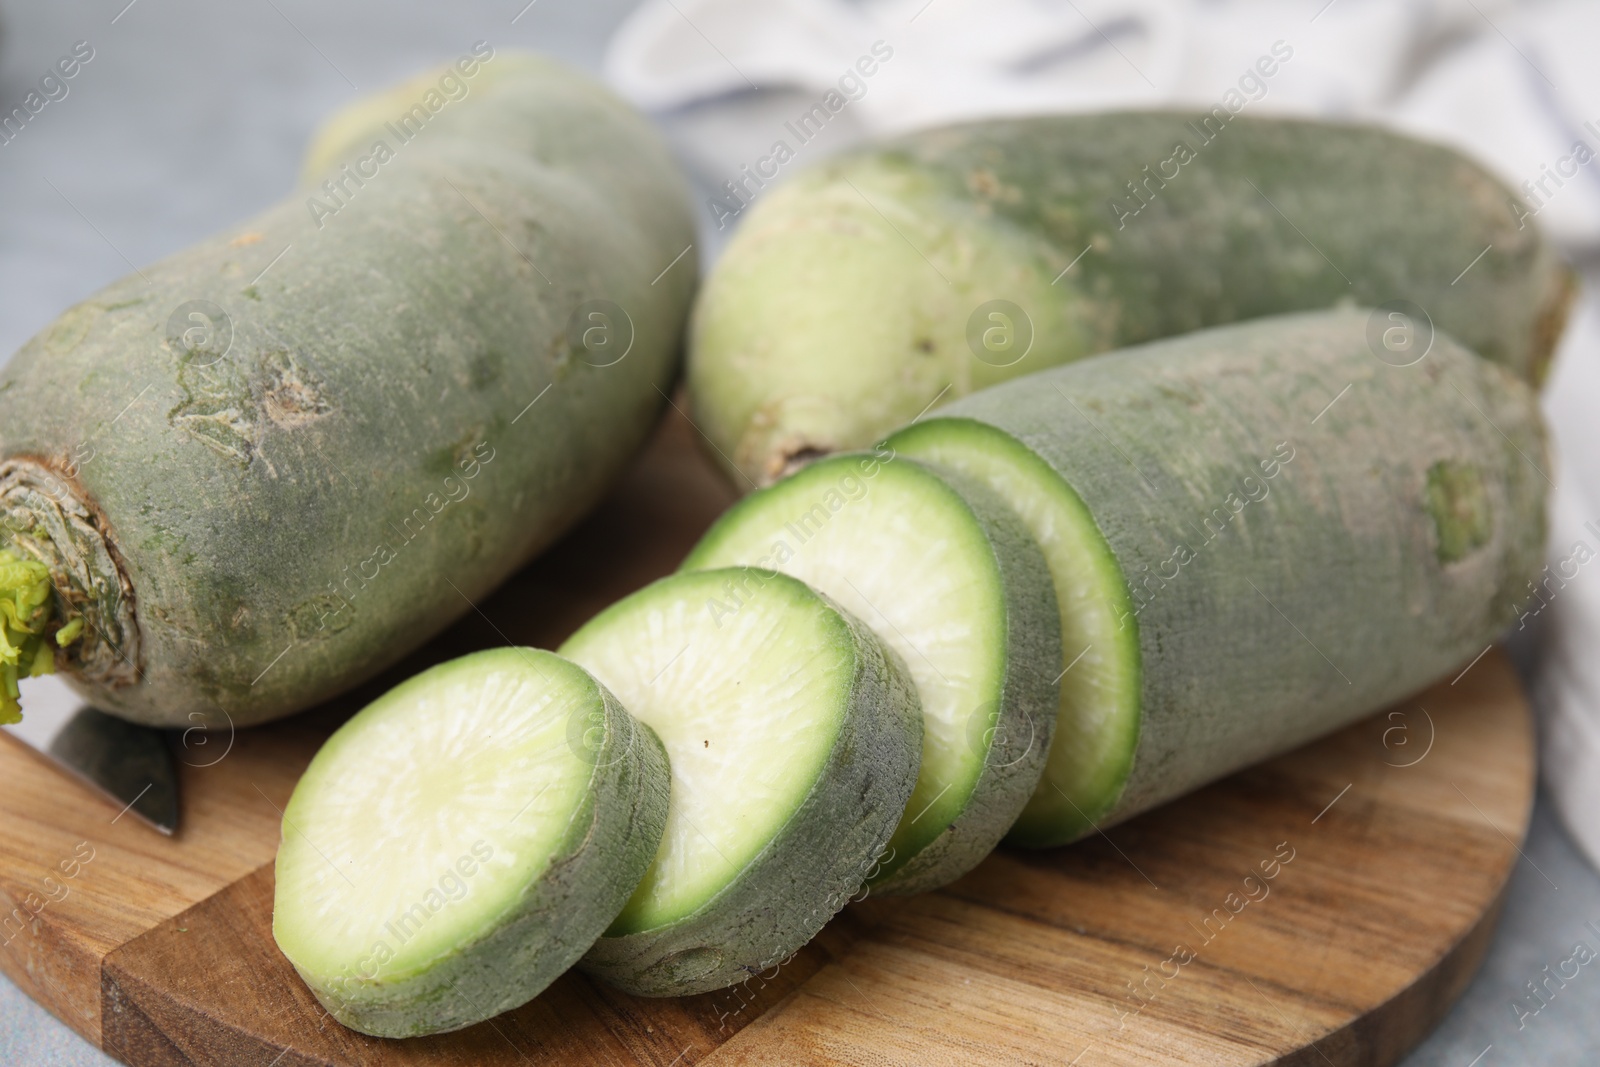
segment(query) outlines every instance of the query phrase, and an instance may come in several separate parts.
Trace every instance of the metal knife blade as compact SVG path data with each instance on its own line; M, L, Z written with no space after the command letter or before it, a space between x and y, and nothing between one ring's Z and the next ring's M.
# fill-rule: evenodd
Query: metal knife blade
M114 818L130 812L168 836L177 831L179 814L177 777L165 732L113 717L88 706L62 679L51 675L21 681L23 722L0 727L0 732L23 744L61 770L96 791L121 809Z

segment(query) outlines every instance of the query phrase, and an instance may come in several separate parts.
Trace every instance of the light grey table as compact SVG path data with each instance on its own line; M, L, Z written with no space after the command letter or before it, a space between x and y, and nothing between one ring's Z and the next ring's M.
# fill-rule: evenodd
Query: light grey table
M76 42L87 41L94 56L13 140L0 145L0 353L12 352L66 306L132 270L241 219L278 199L293 182L303 144L316 121L338 104L465 50L474 40L539 49L594 70L606 39L632 3L627 0L454 0L449 4L252 0L223 4L186 0L0 0L5 42L0 48L0 111L9 111ZM1600 972L1590 966L1521 1030L1510 1003L1544 966L1565 958L1580 938L1600 947L1585 923L1600 925L1600 882L1541 803L1523 862L1516 871L1506 917L1483 972L1438 1032L1407 1061L1407 1067L1501 1067L1510 1063L1559 1067L1600 1062ZM664 124L705 195L720 181L723 160L746 158L747 141L768 129L787 101L753 98L674 117ZM0 1065L100 1065L112 1062L0 978ZM702 251L710 259L723 238L703 215Z

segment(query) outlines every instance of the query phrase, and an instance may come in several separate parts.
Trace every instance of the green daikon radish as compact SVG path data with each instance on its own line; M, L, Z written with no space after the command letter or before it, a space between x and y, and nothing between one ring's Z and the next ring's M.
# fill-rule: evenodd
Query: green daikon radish
M1234 117L1217 113L1125 113L1000 119L922 131L847 152L803 172L754 202L706 282L693 321L689 373L694 418L715 446L711 455L762 485L822 453L870 446L926 409L998 382L1105 351L1214 325L1346 302L1374 305L1405 300L1474 351L1536 382L1558 340L1575 279L1508 188L1476 163L1451 150L1371 127L1300 120Z
M1396 367L1375 357L1368 311L1342 310L1263 319L1112 353L979 392L889 438L893 450L982 481L1011 504L1040 542L1054 578L1062 631L1062 705L1044 778L1010 837L1039 846L1064 843L1346 724L1438 679L1482 652L1509 623L1543 559L1547 462L1536 396L1524 383L1440 334L1416 364Z
M133 274L63 314L0 370L0 548L48 568L53 593L36 628L41 640L82 631L55 656L57 668L97 707L161 726L246 725L300 710L363 680L422 644L585 513L604 493L648 435L674 378L695 267L692 252L667 270L694 240L685 188L665 147L643 119L585 77L537 57L480 50L457 65L353 106L315 150L318 174L294 195L251 221ZM0 576L0 597L17 588Z

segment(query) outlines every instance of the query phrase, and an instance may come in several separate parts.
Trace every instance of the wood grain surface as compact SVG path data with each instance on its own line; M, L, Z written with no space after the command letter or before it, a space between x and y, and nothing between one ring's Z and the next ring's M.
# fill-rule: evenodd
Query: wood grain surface
M1480 964L1532 808L1534 768L1530 715L1507 662L1491 652L1459 678L1317 743L1232 777L1071 848L1032 852L1002 849L956 886L909 900L867 900L852 905L791 962L735 990L684 999L635 999L570 973L528 1006L456 1034L397 1043L348 1032L325 1015L271 942L272 861L281 808L302 768L331 728L398 678L436 660L511 641L551 647L602 606L670 569L732 495L698 455L688 424L673 415L614 497L556 548L465 615L447 637L395 673L295 720L228 736L173 736L182 767L183 829L169 840L77 788L15 743L0 744L0 904L12 917L1 932L0 968L58 1016L128 1064L156 1064L523 1064L906 1064L1392 1064L1439 1020Z

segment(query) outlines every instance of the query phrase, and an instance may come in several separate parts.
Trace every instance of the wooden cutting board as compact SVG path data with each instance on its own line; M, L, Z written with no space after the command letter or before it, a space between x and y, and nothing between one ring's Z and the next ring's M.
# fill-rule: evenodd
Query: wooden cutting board
M395 674L295 720L236 734L173 736L182 766L183 829L168 840L76 787L16 743L0 744L0 906L13 916L1 931L0 967L27 992L88 1038L129 1064L616 1065L857 1064L863 1067L992 1064L1392 1064L1438 1022L1482 961L1531 811L1535 776L1530 714L1506 661L1493 651L1459 677L1338 734L1212 786L1071 848L1034 852L1002 849L954 887L912 899L854 903L790 963L735 990L683 999L634 999L570 973L528 1006L457 1034L404 1042L363 1038L328 1019L275 948L269 930L279 812L315 748L342 719L400 677ZM597 609L675 566L697 535L733 497L698 454L689 425L673 415L614 497L560 545L466 615L444 640L404 666L407 674L431 661L510 641L552 647Z

